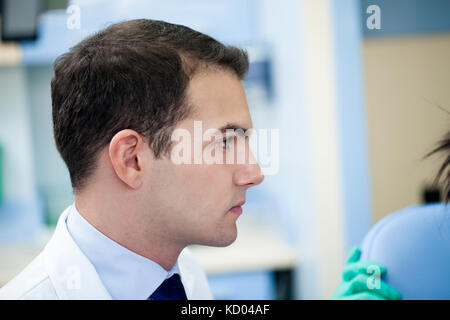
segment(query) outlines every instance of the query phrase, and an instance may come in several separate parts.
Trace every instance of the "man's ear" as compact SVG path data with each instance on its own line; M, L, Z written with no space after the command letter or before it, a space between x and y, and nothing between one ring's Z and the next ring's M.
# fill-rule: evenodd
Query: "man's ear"
M135 131L130 129L126 129L120 131L114 135L109 145L109 156L113 169L120 180L133 189L137 189L142 185L143 177L144 146L147 144L142 137Z

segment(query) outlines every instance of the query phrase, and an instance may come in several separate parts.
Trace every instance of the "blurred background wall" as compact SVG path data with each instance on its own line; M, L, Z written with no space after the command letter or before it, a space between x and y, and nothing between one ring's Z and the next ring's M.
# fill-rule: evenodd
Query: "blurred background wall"
M273 299L278 298L329 299L339 283L341 269L349 248L359 243L373 223L393 211L406 206L423 202L424 188L430 185L440 159L421 160L448 128L449 115L438 107L449 109L450 65L450 19L449 2L444 0L406 0L386 1L346 0L252 0L212 1L208 0L130 1L42 1L43 10L38 19L35 39L0 43L0 142L3 152L3 201L0 207L0 286L18 272L45 244L61 211L73 201L68 173L55 148L52 133L50 85L53 60L86 36L114 22L136 18L153 18L183 24L211 35L223 42L248 48L251 63L250 72L245 85L255 128L280 129L279 168L277 174L267 175L262 185L249 191L245 212L239 223L240 230L237 242L228 248L194 248L209 275L214 294L219 298ZM381 29L369 29L367 22L373 15L366 10L375 3L380 9ZM79 12L80 28L71 20Z
M449 129L449 114L440 108L450 109L450 35L444 33L431 35L405 35L393 37L365 39L363 46L369 141L368 141L371 164L371 181L373 205L373 221L377 221L389 213L409 205L423 203L424 189L431 186L441 158L435 157L423 160L423 158L443 136Z

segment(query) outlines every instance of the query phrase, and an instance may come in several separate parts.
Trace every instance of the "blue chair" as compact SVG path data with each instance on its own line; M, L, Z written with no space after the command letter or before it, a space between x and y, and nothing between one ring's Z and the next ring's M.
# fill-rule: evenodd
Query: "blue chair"
M361 260L370 260L383 265L387 267L387 273L382 279L401 292L404 299L412 300L421 299L450 299L450 204L430 204L409 207L396 212L379 221L370 231L361 244Z

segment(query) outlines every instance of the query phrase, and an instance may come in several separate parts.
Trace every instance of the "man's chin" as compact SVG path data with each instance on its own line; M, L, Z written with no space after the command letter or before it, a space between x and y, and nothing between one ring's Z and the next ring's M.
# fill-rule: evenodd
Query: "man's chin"
M237 233L236 236L234 238L230 239L229 239L226 241L219 242L214 246L219 247L226 247L234 243L237 237Z
M226 247L234 243L237 238L237 231L236 229L233 231L231 231L225 234L226 233L220 234L220 235L203 242L198 244L215 247Z

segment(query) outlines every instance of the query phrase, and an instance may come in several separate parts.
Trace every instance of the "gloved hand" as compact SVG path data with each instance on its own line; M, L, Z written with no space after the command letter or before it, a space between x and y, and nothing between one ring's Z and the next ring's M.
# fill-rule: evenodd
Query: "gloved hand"
M332 299L353 300L398 300L402 299L402 294L381 280L381 276L387 272L386 267L370 261L359 261L361 253L360 249L357 247L353 247L350 251L349 256L347 260L347 264L344 268L342 275L342 281L332 298Z

